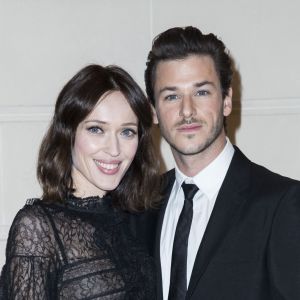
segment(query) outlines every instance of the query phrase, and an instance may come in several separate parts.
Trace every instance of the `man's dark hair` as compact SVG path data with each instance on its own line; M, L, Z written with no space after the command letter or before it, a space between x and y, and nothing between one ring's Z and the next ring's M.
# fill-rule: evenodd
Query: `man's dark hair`
M43 191L42 199L48 202L64 202L74 191L72 176L72 151L77 127L92 111L98 103L100 98L113 91L120 91L127 100L138 120L138 132L139 142L137 151L133 161L118 187L111 193L116 205L128 211L136 211L153 206L157 198L159 180L154 149L151 136L152 118L152 110L149 102L140 88L130 75L122 69L116 66L103 67L98 65L90 65L79 71L63 88L58 97L53 118L49 128L42 142L39 153L37 175Z
M223 100L227 94L230 87L233 73L232 68L232 62L230 57L223 42L213 34L204 34L198 29L189 25L188 27L178 27L172 28L160 34L154 39L151 51L149 53L146 65L145 78L146 91L152 104L155 105L154 88L156 76L156 69L159 62L178 59L183 59L191 55L208 55L213 59L215 66L221 84Z

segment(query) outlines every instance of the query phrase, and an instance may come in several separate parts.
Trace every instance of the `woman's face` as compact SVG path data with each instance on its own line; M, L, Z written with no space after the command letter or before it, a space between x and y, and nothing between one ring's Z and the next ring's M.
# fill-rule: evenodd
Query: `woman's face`
M80 197L97 196L95 195L103 196L108 191L114 190L118 185L132 162L136 153L138 145L138 120L123 94L118 91L114 91L102 97L93 110L78 126L75 136L74 146L72 152L73 165L72 168L72 175L75 191L75 195Z

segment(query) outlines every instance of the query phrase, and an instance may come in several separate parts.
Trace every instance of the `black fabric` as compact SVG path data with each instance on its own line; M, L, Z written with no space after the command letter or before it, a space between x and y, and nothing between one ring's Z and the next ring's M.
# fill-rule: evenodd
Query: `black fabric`
M6 263L2 270L1 281L2 291L0 291L1 299L99 299L103 300L136 299L155 299L155 281L154 262L140 242L134 237L129 229L127 214L113 208L109 197L102 198L94 197L79 199L74 197L67 200L65 205L55 204L46 204L39 200L30 201L17 215L10 230L6 255Z
M184 205L178 220L175 233L173 246L172 257L171 271L169 293L168 300L180 300L185 299L186 294L187 290L187 257L188 239L192 221L193 217L193 200L194 196L198 190L197 186L193 184L189 184L183 183L182 186L185 196Z
M196 257L189 283L186 300L197 300L201 299L218 300L300 300L300 295L300 182L276 174L248 160L236 146L235 153L220 190ZM158 220L155 254L157 263L158 281L161 277L161 264L159 252L162 225L165 211L175 178L174 168L164 175L164 201ZM161 282L158 282L158 300L163 299Z

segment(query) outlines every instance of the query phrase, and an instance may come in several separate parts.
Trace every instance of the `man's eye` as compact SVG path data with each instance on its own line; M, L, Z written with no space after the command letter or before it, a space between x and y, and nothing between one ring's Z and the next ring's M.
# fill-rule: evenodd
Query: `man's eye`
M209 93L209 91L205 90L200 90L196 92L196 96L207 96Z
M131 129L124 129L121 134L126 137L132 137L136 135L137 134L135 130Z
M86 129L91 133L96 134L102 133L103 131L100 127L96 126L92 126Z

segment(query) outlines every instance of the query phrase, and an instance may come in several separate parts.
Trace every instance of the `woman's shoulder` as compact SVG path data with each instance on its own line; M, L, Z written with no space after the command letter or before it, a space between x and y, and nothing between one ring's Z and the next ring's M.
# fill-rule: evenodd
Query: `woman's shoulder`
M14 219L12 226L18 226L22 224L25 225L36 223L45 223L46 219L45 218L45 209L43 209L43 204L41 200L37 198L31 198L26 200L25 205L19 210Z
M12 223L9 233L7 248L13 250L13 255L42 255L45 253L45 249L42 245L50 247L53 243L53 231L51 225L45 212L44 206L41 200L37 199L29 199L24 206L16 215Z

